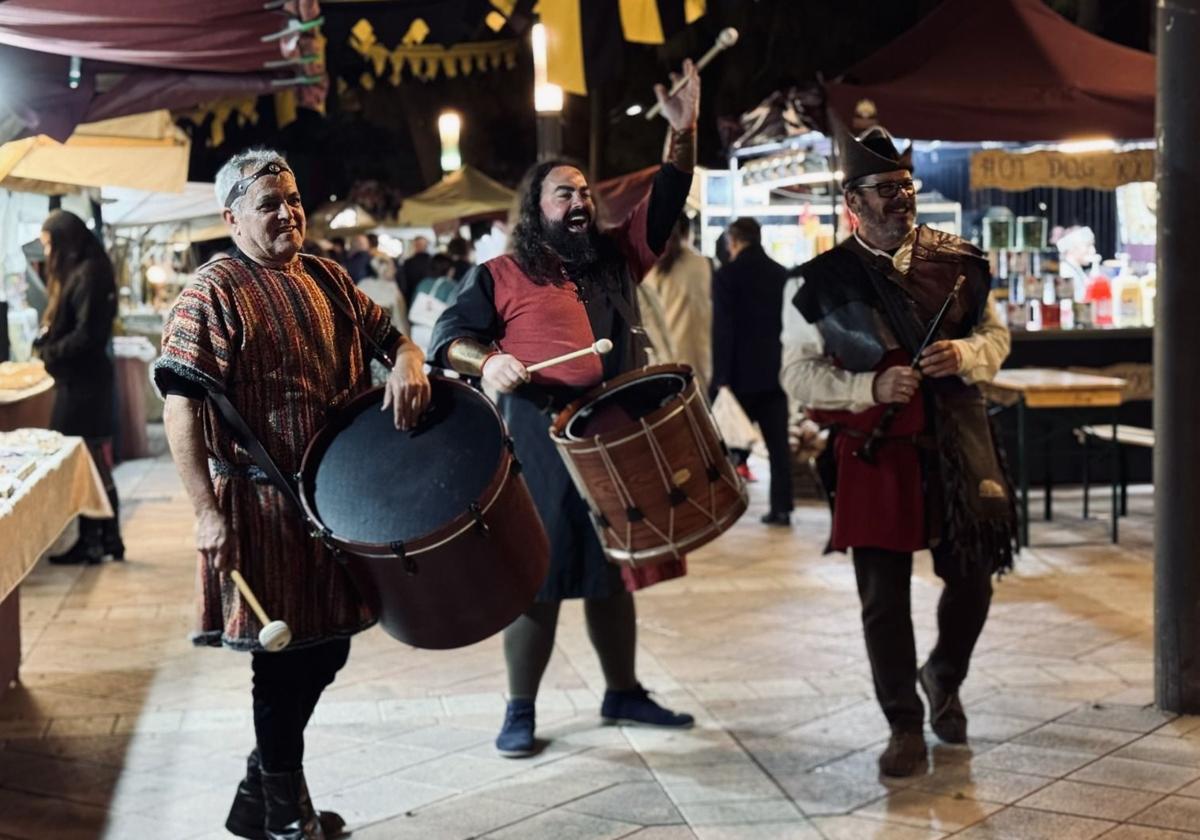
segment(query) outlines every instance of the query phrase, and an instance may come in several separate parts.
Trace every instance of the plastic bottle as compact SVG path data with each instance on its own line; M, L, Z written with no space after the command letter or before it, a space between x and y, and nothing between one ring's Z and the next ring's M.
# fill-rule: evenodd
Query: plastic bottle
M1126 328L1142 326L1142 294L1141 285L1138 278L1124 267L1115 282L1115 291L1116 303L1115 322L1118 327Z
M1111 327L1113 323L1113 312L1112 289L1109 279L1102 271L1098 270L1092 275L1087 287L1085 300L1093 304L1093 322L1096 327Z

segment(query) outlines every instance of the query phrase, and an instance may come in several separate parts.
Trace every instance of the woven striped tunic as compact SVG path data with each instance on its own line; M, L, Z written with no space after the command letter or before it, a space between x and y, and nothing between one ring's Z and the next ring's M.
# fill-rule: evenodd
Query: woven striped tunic
M155 377L161 390L202 396L199 390L222 389L285 475L297 473L307 441L325 424L328 415L371 386L368 354L354 324L334 307L309 272L323 271L363 328L383 346L391 349L399 339L387 312L359 291L337 263L304 255L281 270L263 268L240 255L209 261L181 295L167 319ZM356 596L346 576L328 550L310 535L296 511L281 493L260 474L248 453L238 445L210 402L205 401L204 430L216 498L228 529L227 552L231 567L240 570L271 617L285 620L293 631L293 648L356 633L374 624L374 618ZM260 624L226 573L214 571L199 557L198 576L198 623L194 643L256 650Z

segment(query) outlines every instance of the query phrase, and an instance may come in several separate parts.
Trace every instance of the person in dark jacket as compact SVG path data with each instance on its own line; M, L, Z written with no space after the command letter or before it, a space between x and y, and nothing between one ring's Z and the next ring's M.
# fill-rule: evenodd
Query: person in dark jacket
M768 450L771 476L770 487L770 508L760 521L770 525L788 526L793 505L790 450L788 436L789 402L780 386L782 298L787 271L767 255L761 245L761 231L758 222L750 218L737 218L725 232L731 260L716 273L713 283L713 378L711 389L713 396L723 386L729 388L752 420L758 423Z
M50 427L63 434L83 437L102 479L115 515L111 520L80 517L80 538L67 553L49 558L52 563L100 563L106 555L116 560L124 560L124 548L119 529L118 497L112 475L114 419L114 367L110 349L117 296L112 264L100 243L77 215L57 209L46 218L39 236L46 256L48 302L35 346L49 374L55 379L56 387Z

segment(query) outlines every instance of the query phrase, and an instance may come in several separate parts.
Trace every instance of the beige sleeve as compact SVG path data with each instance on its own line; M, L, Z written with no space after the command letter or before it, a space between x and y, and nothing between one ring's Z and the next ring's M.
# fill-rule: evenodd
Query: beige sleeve
M825 356L822 337L816 326L808 323L792 303L792 299L798 286L795 281L789 281L785 288L783 304L782 360L780 383L784 390L792 399L809 408L834 410L863 411L876 404L872 394L875 372L856 373L840 369Z
M1000 322L995 312L994 300L990 294L981 321L967 338L954 341L961 351L961 361L958 374L968 384L991 381L994 377L1009 354L1011 346L1011 335L1009 329Z

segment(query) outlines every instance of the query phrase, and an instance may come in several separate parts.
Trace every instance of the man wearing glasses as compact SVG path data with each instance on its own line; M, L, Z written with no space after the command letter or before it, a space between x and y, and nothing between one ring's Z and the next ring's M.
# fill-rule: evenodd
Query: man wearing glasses
M981 251L959 237L916 224L916 189L912 176L911 148L899 154L888 132L876 127L858 138L844 137L841 153L846 205L856 221L854 233L844 242L801 267L802 286L784 305L782 385L818 421L833 428L829 451L837 473L830 550L851 551L861 603L865 639L877 696L893 733L878 762L884 776L910 776L925 764L924 707L916 689L919 683L929 702L932 729L943 742L962 743L967 739L967 719L957 695L990 605L992 574L1011 568L1016 530L1009 485L976 383L992 379L1009 352L1010 336L989 305L990 271ZM931 549L934 569L945 585L938 608L938 640L926 662L918 670L910 604L913 551ZM913 361L939 311L949 299L946 317L914 366Z

